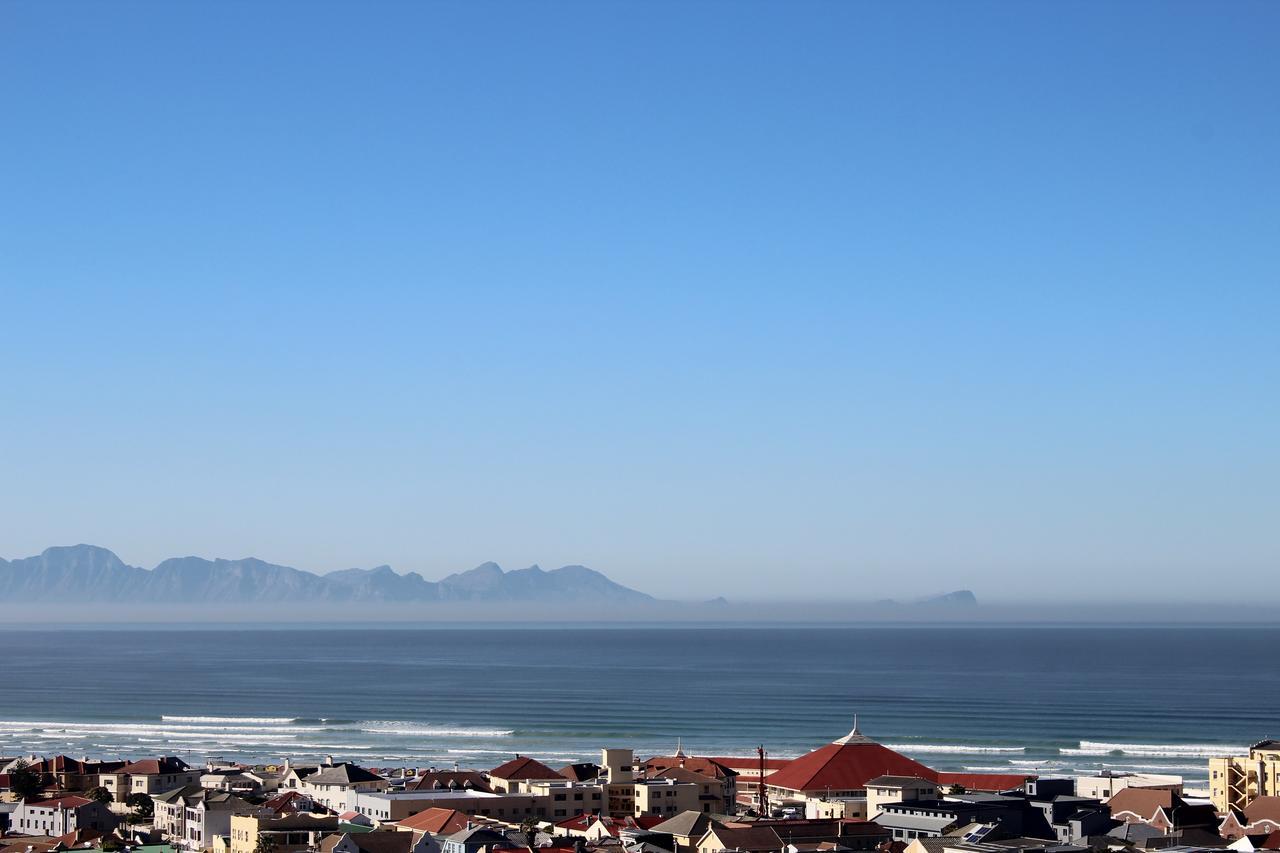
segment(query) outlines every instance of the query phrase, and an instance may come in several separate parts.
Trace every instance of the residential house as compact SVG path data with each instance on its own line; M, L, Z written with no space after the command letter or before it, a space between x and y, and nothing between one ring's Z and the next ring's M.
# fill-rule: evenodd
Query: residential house
M199 784L201 770L190 767L180 758L168 756L152 759L146 759L129 763L124 766L99 773L98 784L112 793L115 802L122 807L127 803L128 797L137 794L145 794L150 796L180 787Z
M709 815L699 810L687 810L651 827L652 832L670 835L674 841L675 853L692 853L697 843L715 822Z
M740 851L740 853L780 853L784 844L781 838L773 828L766 826L759 827L746 825L729 826L720 824L712 824L696 844L697 853L723 853L723 851Z
M1189 803L1171 790L1128 787L1122 790L1108 800L1107 805L1114 820L1126 823L1140 823L1154 828L1164 834L1191 828L1216 829L1220 821L1212 805Z
M375 832L338 833L324 838L319 845L319 853L419 853L415 848L414 837L410 834L391 831L373 831Z
M446 837L442 844L442 853L478 853L482 850L491 850L505 848L511 846L505 835L501 832L488 826L478 825L465 828Z
M1176 775L1104 771L1095 775L1075 777L1075 794L1082 797L1106 800L1127 787L1154 788L1167 789L1179 794L1183 794L1183 777Z
M230 835L232 814L257 810L246 801L227 791L210 790L198 785L189 785L153 796L155 828L167 834L170 842L186 850L197 851L211 847L215 836Z
M1223 837L1236 839L1248 836L1266 835L1280 830L1280 797L1274 796L1257 797L1242 810L1233 809L1224 817L1219 826L1219 832Z
M413 835L413 849L422 853L442 853L442 840L447 836L466 829L471 820L470 816L454 809L432 807L397 822L394 827L399 831L408 832Z
M79 829L92 829L105 833L114 830L119 820L103 803L76 795L65 795L61 797L20 801L18 807L10 817L11 831L20 834L52 836L61 836Z
M317 771L297 776L297 790L311 797L313 801L333 810L341 812L348 809L348 793L373 793L387 790L389 784L386 779L352 763L342 763L322 765Z
M519 789L519 783L528 780L564 780L560 773L539 761L530 757L517 755L515 758L492 769L488 775L488 782L493 792L502 793Z
M231 815L229 839L227 853L257 853L260 840L265 838L273 853L310 853L323 838L338 831L339 823L337 815L325 816L308 814L266 815Z

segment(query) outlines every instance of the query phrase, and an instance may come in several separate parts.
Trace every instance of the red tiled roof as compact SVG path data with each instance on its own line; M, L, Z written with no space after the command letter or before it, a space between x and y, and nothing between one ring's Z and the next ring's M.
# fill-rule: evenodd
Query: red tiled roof
M1265 838L1261 844L1257 845L1259 849L1268 850L1280 850L1280 829L1272 832Z
M743 757L732 757L715 756L705 759L741 772L750 771L758 772L760 764L758 757L751 756ZM775 758L765 757L764 764L766 770L778 770L790 763L793 759Z
M42 808L75 809L92 803L95 801L80 796L68 795L62 797L30 801L26 805Z
M470 819L468 815L453 809L433 807L396 823L399 827L422 831L433 835L446 834L451 834L465 829Z
M914 776L933 780L935 771L874 741L861 740L847 743L834 742L793 760L766 778L766 782L769 786L798 791L845 790L863 789L868 781L882 775Z
M557 771L534 759L517 755L513 760L503 763L489 772L491 777L507 780L547 779L558 780L563 778Z
M134 775L147 775L174 774L190 770L189 766L179 758L170 756L156 759L146 759L130 763L123 768L121 772Z
M971 791L994 792L1000 792L1023 787L1029 779L1035 778L1034 776L1011 774L966 773L943 772L938 771L934 780L937 784L946 786L953 785L959 785Z

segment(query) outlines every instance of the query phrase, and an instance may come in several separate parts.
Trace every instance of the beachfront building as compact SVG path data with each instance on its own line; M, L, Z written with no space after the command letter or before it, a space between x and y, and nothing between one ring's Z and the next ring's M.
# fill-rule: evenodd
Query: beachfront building
M1280 833L1280 797L1274 796L1257 797L1242 810L1233 810L1228 813L1219 826L1219 833L1223 838L1237 839L1247 836L1265 836L1275 833Z
M1210 799L1219 814L1224 814L1233 809L1244 809L1254 798L1266 796L1280 796L1280 741L1268 739L1255 744L1249 749L1247 755L1209 758Z
M1213 807L1208 804L1189 802L1176 793L1168 790L1127 787L1106 801L1113 819L1128 824L1143 824L1166 834L1191 828L1216 829L1219 820Z
M770 809L780 806L806 808L809 801L843 802L845 818L865 818L867 814L867 786L871 780L886 776L917 778L935 783L941 788L959 786L969 791L997 792L1022 788L1033 776L1022 774L952 773L934 770L863 735L855 724L853 730L831 743L788 762L768 776L765 782ZM747 790L754 808L760 807L754 792Z
M1101 800L1106 800L1128 787L1168 790L1178 794L1183 794L1183 778L1177 775L1104 771L1098 774L1087 776L1079 776L1075 778L1075 792L1077 796Z
M703 807L698 810L708 813L731 814L736 803L741 773L729 763L755 761L752 780L759 779L759 759L727 759L687 755L678 742L675 754L668 756L655 756L646 760L639 768L645 778L658 779L674 778L680 781L696 781L705 786L700 801ZM704 779L714 780L716 787L705 785ZM779 767L785 762L774 762ZM713 799L707 794L716 794Z

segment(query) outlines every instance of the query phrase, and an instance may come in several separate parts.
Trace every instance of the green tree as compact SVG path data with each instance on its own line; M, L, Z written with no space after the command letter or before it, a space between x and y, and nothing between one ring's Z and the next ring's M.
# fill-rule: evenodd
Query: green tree
M10 791L16 799L29 799L39 794L43 787L39 774L24 760L19 759L10 772Z
M952 784L948 790L948 794L953 795L962 795L968 792L963 785L957 784Z
M254 850L254 853L274 853L276 846L273 837L263 832L259 832Z
M154 817L154 804L152 798L148 795L144 793L135 793L128 796L125 801L126 805L133 809L133 817L139 821L144 821Z
M87 798L106 805L111 803L114 799L113 795L107 788L100 786L89 789L85 794Z

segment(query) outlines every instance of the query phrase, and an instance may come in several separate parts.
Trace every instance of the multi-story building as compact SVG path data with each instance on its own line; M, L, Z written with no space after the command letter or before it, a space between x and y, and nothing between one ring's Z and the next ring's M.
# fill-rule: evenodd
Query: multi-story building
M171 843L187 850L198 851L211 847L213 837L229 835L232 815L237 812L244 813L258 810L244 800L228 792L211 790L192 784L153 796L155 828L166 834Z
M1224 814L1233 809L1242 809L1259 796L1280 796L1280 740L1265 740L1251 746L1247 755L1209 758L1210 799L1218 813Z
M604 793L606 812L609 816L617 818L632 817L635 813L636 790L634 767L634 752L628 748L602 749L602 778L606 781L603 789Z
M120 808L124 807L129 796L136 794L154 795L177 788L200 783L201 770L190 767L180 758L170 756L133 762L99 775L98 784L112 793L114 802Z
M227 853L257 853L260 838L264 837L273 853L305 853L316 848L322 838L338 831L339 821L337 816L320 816L301 813L271 817L256 815L231 815Z
M19 802L10 819L10 830L16 834L60 836L80 830L94 829L105 835L115 828L118 822L117 817L102 803L84 797L68 795L56 798L23 800Z
M388 780L352 763L323 764L317 771L286 778L300 792L309 796L314 802L339 812L347 810L346 806L348 795L355 793L371 793L385 791L389 786Z

